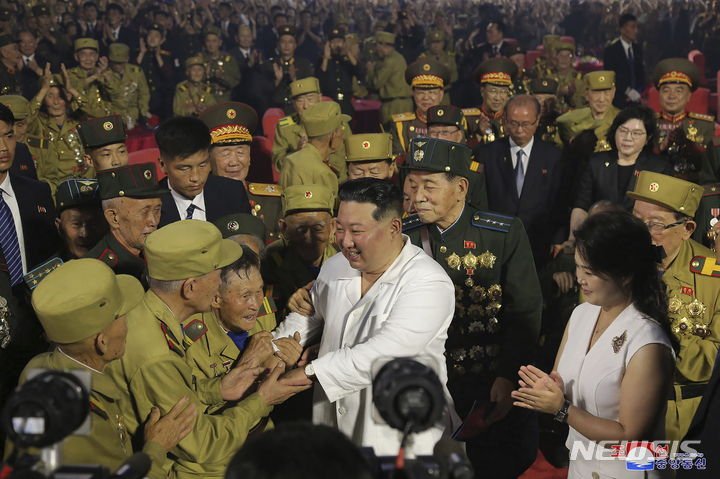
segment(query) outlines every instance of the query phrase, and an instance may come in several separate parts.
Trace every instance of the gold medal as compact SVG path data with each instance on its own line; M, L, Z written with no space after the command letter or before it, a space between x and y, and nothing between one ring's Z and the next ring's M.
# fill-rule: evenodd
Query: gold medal
M478 257L473 254L472 252L468 252L465 256L462 257L462 262L465 268L469 270L474 270L477 268L478 262Z
M472 277L468 277L465 281L465 285L468 287L473 287L474 285L474 281Z
M500 285L496 284L494 284L488 288L488 294L490 298L496 299L500 298L502 295L502 290Z
M486 298L486 293L485 288L484 288L480 286L477 286L473 287L470 293L470 297L472 301L476 302L480 302Z
M489 251L485 251L484 253L480 255L480 265L484 268L491 268L495 265L495 261L497 257Z
M691 330L692 334L704 339L709 336L710 332L708 325L701 321L699 321L692 325Z
M492 301L486 308L486 313L490 316L496 316L499 311L501 307L500 303L496 301Z
M681 336L685 336L691 332L692 325L688 319L683 317L684 318L679 318L672 321L671 326L672 331L677 335Z
M676 314L680 313L684 303L682 301L677 295L675 295L669 299L669 303L668 312L671 314Z
M457 285L454 285L455 293L457 302L462 300L464 296L464 292L462 288Z
M460 270L461 262L461 260L459 256L455 253L454 253L446 258L447 263L449 268L455 270Z
M478 345L471 347L469 354L470 358L476 360L481 358L485 356L485 351L483 347L481 346L476 346Z
M692 318L701 318L704 314L706 310L706 306L695 298L693 301L685 306L688 313Z
M695 136L697 135L698 131L696 127L692 126L690 126L687 131L687 138L692 141L695 141Z
M488 321L487 330L491 333L496 333L499 328L498 321L495 317L491 317Z
M124 451L126 452L126 444L128 440L127 432L125 426L124 420L124 416L120 415L116 415L117 425L117 432L122 446Z
M482 317L484 314L483 306L476 304L469 306L468 313L468 315L471 317L476 319Z
M485 330L485 327L481 321L475 321L470 324L468 331L470 333L477 333L481 332Z

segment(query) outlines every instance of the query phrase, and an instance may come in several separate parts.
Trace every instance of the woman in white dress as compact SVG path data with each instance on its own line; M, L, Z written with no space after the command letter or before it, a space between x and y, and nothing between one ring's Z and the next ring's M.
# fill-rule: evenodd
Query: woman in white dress
M610 441L615 444L636 441L656 441L664 439L664 421L667 396L672 386L676 352L680 346L671 331L666 293L658 275L656 263L661 259L645 224L625 212L609 211L590 216L576 231L576 276L588 301L575 309L567 326L556 359L554 371L549 375L532 366L523 366L519 372L521 389L512 393L517 406L555 415L555 419L569 423L570 430L566 444L571 451L571 460L568 477L584 479L662 477L663 470L628 471L624 459L597 460L600 455L609 458L614 454L611 445L599 446L600 441ZM573 449L592 450L592 456L572 455Z

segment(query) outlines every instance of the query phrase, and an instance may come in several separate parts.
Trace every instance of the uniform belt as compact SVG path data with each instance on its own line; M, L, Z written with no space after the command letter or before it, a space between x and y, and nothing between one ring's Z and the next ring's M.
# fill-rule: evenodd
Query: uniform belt
M683 400L692 398L701 397L704 393L707 384L691 384L687 385L680 385L681 395ZM668 400L677 401L675 387L673 387L669 395Z
M383 102L388 102L396 100L404 100L412 98L410 97L390 97L388 98L381 98L380 101Z

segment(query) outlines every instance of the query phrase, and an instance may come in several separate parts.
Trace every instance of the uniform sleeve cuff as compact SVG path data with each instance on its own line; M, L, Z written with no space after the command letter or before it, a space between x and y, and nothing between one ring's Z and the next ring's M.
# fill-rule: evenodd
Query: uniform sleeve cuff
M203 381L199 381L196 385L196 392L204 404L209 405L219 405L225 402L222 397L221 382L221 376L216 378L211 378Z
M164 464L167 458L166 450L157 442L153 441L148 441L144 446L142 451L149 456L152 462L151 470L148 474L149 479L162 479L167 476L166 472L164 470Z
M240 402L251 414L259 418L269 415L273 408L267 405L263 397L258 393L254 393Z

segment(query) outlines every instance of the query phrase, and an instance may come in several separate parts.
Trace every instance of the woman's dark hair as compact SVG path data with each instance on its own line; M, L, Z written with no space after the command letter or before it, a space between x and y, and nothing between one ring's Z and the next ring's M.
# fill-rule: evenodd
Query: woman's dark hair
M175 117L164 122L159 126L155 133L155 139L164 161L169 162L173 162L177 160L183 160L201 151L209 151L211 143L211 136L208 128L203 121L196 118L188 117Z
M646 138L647 142L642 151L647 152L652 150L654 146L656 130L655 121L655 112L649 108L637 105L633 105L621 110L615 118L605 137L614 153L618 150L615 139L617 129L626 122L632 119L638 119L642 122L646 131Z
M643 315L657 322L665 333L676 353L679 351L679 342L671 330L666 289L658 274L657 265L659 258L647 227L643 222L626 212L613 210L598 213L587 218L575 232L576 250L594 274L607 278L619 285L627 278L631 278L629 284L634 305Z
M339 198L341 202L346 201L361 203L368 203L372 204L377 208L373 211L372 216L375 221L379 221L390 215L401 218L403 214L403 197L402 193L398 187L389 181L375 178L361 178L347 181L342 184L339 189Z

